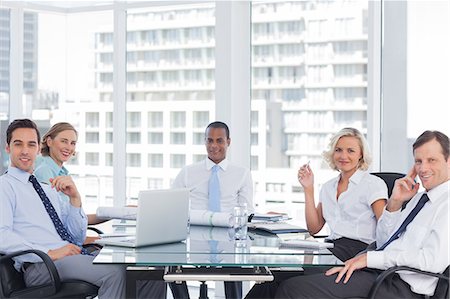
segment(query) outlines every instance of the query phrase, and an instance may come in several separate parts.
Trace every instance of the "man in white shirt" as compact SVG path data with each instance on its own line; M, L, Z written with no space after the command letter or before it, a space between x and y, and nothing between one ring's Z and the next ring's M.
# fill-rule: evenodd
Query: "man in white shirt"
M302 277L296 277L283 282L278 289L276 298L342 298L367 297L371 287L380 271L395 266L407 266L441 274L450 263L449 252L449 225L448 208L450 184L450 152L449 138L443 133L436 131L425 131L417 139L413 145L413 151L415 163L408 175L396 181L393 192L377 225L377 249L358 255L351 259L346 261L344 267L336 267L329 270L324 274L307 275ZM421 298L425 295L433 296L438 279L423 275L410 273L401 273L394 276L389 282L383 283L377 294L378 298ZM409 214L417 214L406 226L406 230L399 234L396 234ZM417 193L420 185L413 180L418 175L426 192ZM404 210L401 210L402 204L411 199ZM425 202L420 209L415 207L420 201ZM410 213L417 209L419 213Z
M220 193L219 205L215 211L231 213L234 207L242 203L246 203L249 211L253 211L253 185L250 170L233 164L226 159L227 150L231 142L229 130L228 126L222 122L216 121L209 124L205 131L205 144L208 156L206 159L194 164L186 166L180 171L172 185L173 188L190 188L190 206L191 210L198 210L211 211L210 205L209 186L214 166L218 169L217 174ZM241 284L225 282L225 293L227 298L232 298L241 297ZM188 298L187 289L185 285L178 285L170 284L175 298Z
M234 207L240 203L247 203L248 209L253 210L253 185L250 171L246 168L232 164L226 157L227 150L231 142L230 135L228 127L225 123L216 121L208 125L205 132L205 143L208 157L205 160L186 166L180 171L172 185L173 188L190 188L190 205L191 210L208 210L208 197L209 191L208 184L213 166L219 165L218 175L220 186L220 212L232 212Z

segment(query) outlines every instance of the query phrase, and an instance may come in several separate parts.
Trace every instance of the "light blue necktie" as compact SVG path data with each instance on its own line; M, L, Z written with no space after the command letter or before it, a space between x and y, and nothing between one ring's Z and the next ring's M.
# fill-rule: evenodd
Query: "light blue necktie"
M211 174L208 185L208 210L212 211L213 212L220 212L220 197L221 199L220 190L220 186L218 176L219 165L214 165L211 170Z

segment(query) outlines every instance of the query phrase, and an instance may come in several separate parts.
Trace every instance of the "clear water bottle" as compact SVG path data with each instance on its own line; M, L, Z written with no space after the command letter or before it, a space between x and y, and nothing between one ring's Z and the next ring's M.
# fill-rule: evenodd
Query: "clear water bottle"
M234 220L233 225L235 233L235 239L238 240L246 240L247 238L247 232L248 228L247 225L248 219L247 204L245 203L239 203L238 205L234 207L233 212L233 216Z

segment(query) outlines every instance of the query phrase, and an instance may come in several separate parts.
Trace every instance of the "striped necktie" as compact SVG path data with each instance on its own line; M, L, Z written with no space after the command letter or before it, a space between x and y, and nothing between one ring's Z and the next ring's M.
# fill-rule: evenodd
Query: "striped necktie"
M76 245L75 241L69 233L64 226L57 213L54 207L50 201L39 183L34 175L30 175L29 180L38 194L43 203L45 208L55 227L55 228L62 240L64 240ZM84 248L81 248L81 254L89 255L88 251Z

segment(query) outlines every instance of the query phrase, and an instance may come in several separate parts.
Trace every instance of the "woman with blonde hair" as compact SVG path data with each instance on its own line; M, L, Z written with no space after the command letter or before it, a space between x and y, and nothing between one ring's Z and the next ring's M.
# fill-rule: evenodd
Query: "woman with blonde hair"
M65 176L69 175L69 172L64 165L70 158L74 156L78 137L78 134L76 130L70 123L64 122L59 122L52 126L46 134L42 137L41 146L41 155L36 159L34 173L36 177L41 183L50 184L50 180L58 176ZM98 219L95 214L88 214L88 224L97 224L105 221L104 220ZM60 192L60 198L63 200L68 200L67 196Z
M381 179L369 173L368 169L372 160L369 152L369 148L366 140L360 131L354 128L344 128L331 138L328 149L322 155L332 169L339 172L338 176L328 181L322 186L319 196L319 203L315 206L314 193L314 173L308 164L301 166L298 172L298 179L305 192L305 216L308 230L311 235L317 234L327 222L330 230L329 241L334 243L333 254L344 261L352 257L365 248L376 239L375 234L377 219L381 216L388 196L386 183Z
M367 172L371 162L368 144L361 132L354 128L343 128L331 138L328 148L322 155L332 169L339 172L338 176L326 182L320 190L319 203L315 206L314 191L314 175L309 163L301 166L298 172L298 180L304 189L305 197L305 216L308 230L311 235L316 235L328 223L330 233L326 241L334 243L334 247L329 250L342 261L346 261L367 248L368 245L376 240L375 236L377 220L381 216L388 196L387 187L383 180ZM279 285L280 281L277 277L273 282L255 285L250 291L245 298L273 298ZM312 267L304 269L305 274L325 271L328 267Z

